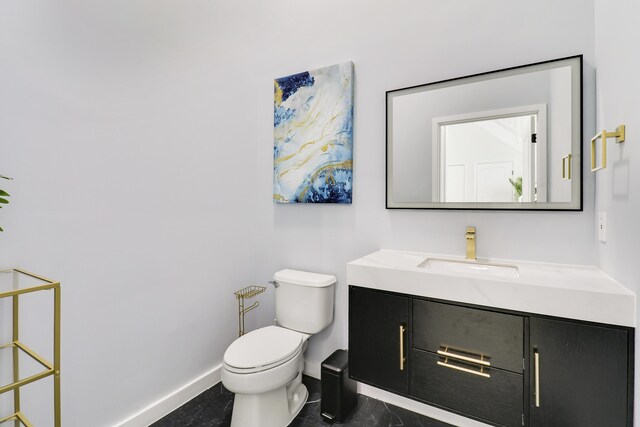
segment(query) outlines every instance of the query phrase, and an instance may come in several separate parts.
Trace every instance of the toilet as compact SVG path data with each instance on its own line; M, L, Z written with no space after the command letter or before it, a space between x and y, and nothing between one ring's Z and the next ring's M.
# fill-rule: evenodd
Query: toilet
M294 419L308 398L308 392L301 379L304 366L303 355L310 337L327 327L333 321L334 287L336 277L329 275L286 269L274 273L276 319L277 325L260 328L238 338L226 349L222 371L222 383L230 391L236 393L232 415L231 427L285 427Z

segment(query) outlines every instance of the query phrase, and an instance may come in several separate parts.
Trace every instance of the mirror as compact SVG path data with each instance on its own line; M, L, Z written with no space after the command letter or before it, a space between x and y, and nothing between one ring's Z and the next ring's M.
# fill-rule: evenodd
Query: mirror
M534 210L582 210L581 162L582 118L582 55L395 90L387 91L387 208L462 209Z

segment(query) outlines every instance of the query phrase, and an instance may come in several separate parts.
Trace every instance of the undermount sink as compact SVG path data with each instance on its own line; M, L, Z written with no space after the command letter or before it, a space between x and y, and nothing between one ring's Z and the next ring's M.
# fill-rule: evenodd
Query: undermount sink
M434 273L455 274L470 274L491 277L500 277L515 278L519 277L518 267L514 265L485 263L481 262L473 261L451 260L434 258L428 258L417 266L427 269Z
M596 267L504 259L481 259L477 261L468 261L462 256L382 249L347 263L347 280L349 284L402 294L524 312L582 320L599 323L636 327L636 300L635 295Z

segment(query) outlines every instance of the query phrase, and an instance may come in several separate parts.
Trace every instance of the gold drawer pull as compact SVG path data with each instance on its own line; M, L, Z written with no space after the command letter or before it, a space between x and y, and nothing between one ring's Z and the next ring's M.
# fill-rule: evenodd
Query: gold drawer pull
M484 367L480 367L480 371L478 371L454 365L448 363L448 359L444 359L446 360L444 362L440 361L436 361L438 365L456 370L487 378L490 378L490 374L485 372L484 371Z
M405 358L404 353L404 338L405 328L403 324L402 323L399 327L400 345L400 358L399 356L400 362L400 370L403 371L404 369Z
M443 350L437 350L437 354L445 357L459 360L467 362L481 365L486 366L490 366L490 361L484 360L484 356L480 355L478 359L458 354L451 353L448 347Z

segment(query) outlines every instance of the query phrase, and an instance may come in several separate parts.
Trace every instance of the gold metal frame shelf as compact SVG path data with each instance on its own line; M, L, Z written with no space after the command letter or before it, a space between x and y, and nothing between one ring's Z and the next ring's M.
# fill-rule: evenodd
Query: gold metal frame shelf
M604 129L598 134L594 136L591 140L591 171L595 172L606 168L606 163L607 157L606 148L607 138L615 138L615 143L621 143L625 141L625 125L621 125L617 127L615 132L608 132ZM596 166L596 141L601 138L602 143L602 147L601 164Z
M239 309L238 313L239 319L238 335L239 337L245 334L244 321L244 315L248 312L258 307L259 305L259 301L257 301L250 306L245 308L245 299L251 299L262 293L266 290L266 287L254 285L249 286L234 292L234 294L238 301Z
M54 395L54 427L61 427L60 394L60 328L61 318L60 314L61 296L60 282L54 281L20 269L0 270L0 274L12 275L12 281L10 289L6 290L0 285L0 298L12 297L13 303L13 313L12 338L11 342L0 346L0 350L11 348L13 355L13 382L0 387L0 395L10 391L14 391L14 413L6 417L0 419L0 424L10 421L14 421L16 427L22 425L29 427L33 427L33 425L20 410L20 388L25 385L53 375ZM19 296L25 294L45 290L54 290L53 345L53 363L48 361L19 340ZM21 351L45 368L44 370L20 380L19 357ZM20 277L33 282L21 288Z

